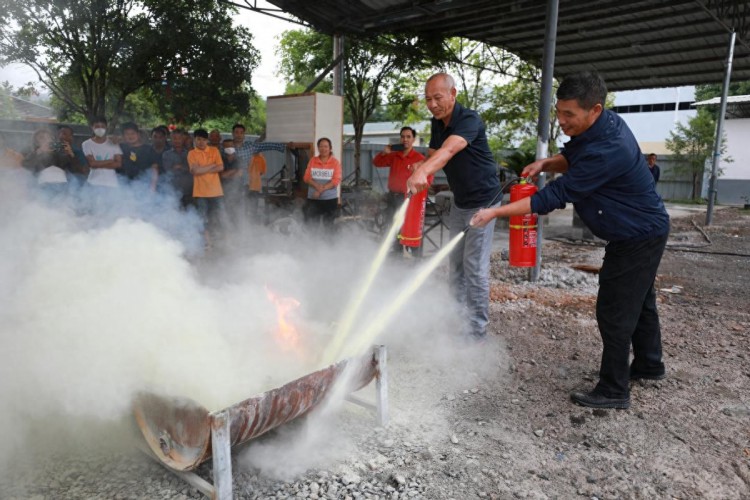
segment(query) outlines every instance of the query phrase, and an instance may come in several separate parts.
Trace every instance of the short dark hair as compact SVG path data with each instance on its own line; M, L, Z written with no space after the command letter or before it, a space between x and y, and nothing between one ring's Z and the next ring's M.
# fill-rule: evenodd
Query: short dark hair
M95 116L90 120L89 125L92 126L96 123L102 123L106 125L108 125L108 123L107 119L103 116Z
M412 132L413 137L417 138L417 133L415 129L409 126L405 126L401 128L399 134L400 134L406 130L408 130Z
M173 134L177 133L175 134L189 135L187 131L185 129L181 128L177 128L171 132Z
M235 123L232 128L232 132L236 131L235 130L235 129L240 128L244 131L246 130L245 126L243 124L239 123Z
M74 132L71 126L63 124L59 125L58 126L58 132L64 130L68 130L72 133L74 133Z
M320 138L319 138L316 144L319 147L322 141L327 141L330 148L332 149L332 143L330 139L326 137L322 137Z
M193 132L193 136L195 137L199 137L203 138L208 139L208 132L204 129L197 129Z
M657 158L657 155L654 153L650 153L646 156L648 157L652 157Z
M152 137L154 133L160 133L166 137L169 135L169 131L167 127L160 125L161 126L154 127L151 131L151 135Z
M121 125L121 132L123 133L127 130L133 130L138 133L139 129L137 125L133 122L126 122Z
M582 108L588 110L592 108L597 104L601 104L604 108L607 94L607 88L605 82L597 72L586 71L572 74L564 78L559 87L556 94L558 100L570 100L575 99Z

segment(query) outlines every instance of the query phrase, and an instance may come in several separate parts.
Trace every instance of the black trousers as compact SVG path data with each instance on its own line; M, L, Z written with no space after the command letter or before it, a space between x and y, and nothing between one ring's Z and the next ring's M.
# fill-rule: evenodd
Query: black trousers
M660 237L639 241L611 242L606 246L604 259L599 278L599 289L596 307L596 316L603 344L599 381L595 390L606 397L624 398L629 396L629 380L631 375L662 375L665 371L662 356L661 337L654 285L656 274L666 245L668 234ZM634 357L631 366L629 360L631 343Z
M323 227L327 229L333 229L335 219L338 207L338 199L325 200L311 199L309 198L305 206L304 213L304 218L306 223L310 223L314 225L322 224Z

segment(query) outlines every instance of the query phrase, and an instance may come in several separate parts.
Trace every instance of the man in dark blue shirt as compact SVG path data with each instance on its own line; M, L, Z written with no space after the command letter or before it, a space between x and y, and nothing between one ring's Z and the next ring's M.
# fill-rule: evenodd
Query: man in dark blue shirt
M426 161L413 164L413 173L407 182L407 190L415 193L429 187L428 177L443 168L454 196L449 218L451 238L461 233L478 210L491 204L499 192L499 182L496 163L489 148L484 124L475 111L467 109L457 102L455 82L449 74L439 73L428 78L425 88L426 104L433 116L431 138ZM494 221L481 228L467 232L465 237L450 255L450 284L459 304L465 306L470 327L468 333L469 339L481 341L485 339L488 321L489 297L489 271L494 225Z
M654 153L650 153L647 158L648 167L653 177L655 183L659 182L660 176L660 167L656 163L657 159L657 155Z
M123 141L120 146L123 152L122 161L122 167L116 172L131 182L137 179L142 179L148 176L151 191L155 191L157 185L159 174L159 167L156 155L151 145L143 143L140 131L137 125L132 122L126 122L121 127L122 131Z
M586 72L572 75L562 81L557 92L556 112L562 131L571 138L561 153L528 165L521 175L536 176L540 171L565 173L536 194L505 206L481 211L471 222L478 227L495 218L532 213L545 214L572 201L580 217L596 236L608 241L600 274L596 312L603 348L598 384L591 392L575 391L570 394L573 401L584 406L603 408L626 408L630 407L629 380L644 379L659 380L665 376L654 284L655 276L668 238L669 218L634 136L621 118L604 107L607 92L606 85L598 74ZM629 358L631 343L635 359L629 365Z

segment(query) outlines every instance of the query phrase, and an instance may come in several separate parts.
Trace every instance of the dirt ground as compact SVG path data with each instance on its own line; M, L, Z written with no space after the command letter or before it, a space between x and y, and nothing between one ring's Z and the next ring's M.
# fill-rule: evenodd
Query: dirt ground
M600 245L550 240L545 245L544 274L538 284L525 282L525 271L511 270L499 251L493 257L490 341L478 351L466 350L460 370L420 358L419 353L393 350L390 363L392 423L386 428L373 428L372 418L362 410L342 411L340 431L353 437L353 446L322 466L317 466L282 480L243 465L243 455L236 456L235 498L422 498L427 499L518 498L750 499L750 277L750 212L732 208L717 210L711 227L703 227L704 213L673 220L670 240L658 273L657 284L667 375L666 380L633 383L630 410L592 410L571 404L568 393L575 388L591 388L596 382L601 345L594 317L597 270L604 252ZM102 452L79 458L54 458L48 466L8 474L0 483L0 498L202 498L198 492L139 454ZM198 472L209 478L208 466Z
M710 227L703 228L704 214L673 220L669 245L659 269L657 282L667 378L658 382L633 383L631 394L632 408L627 411L585 409L569 403L568 392L576 388L591 388L597 379L600 344L594 316L595 292L514 284L507 281L504 262L494 261L492 318L498 337L504 340L511 362L509 380L482 388L482 396L443 402L455 416L457 431L466 437L460 441L465 450L487 466L463 478L473 489L467 496L554 498L750 498L750 369L748 343L750 336L750 212L734 209L718 210ZM602 248L554 242L546 246L547 263L552 267L582 264L598 267L603 253ZM478 427L478 420L493 423ZM455 499L464 496L455 490Z

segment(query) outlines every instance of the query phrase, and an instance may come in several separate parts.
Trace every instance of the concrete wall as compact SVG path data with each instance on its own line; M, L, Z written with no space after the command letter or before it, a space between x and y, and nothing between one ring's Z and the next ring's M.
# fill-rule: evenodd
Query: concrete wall
M733 179L742 180L750 180L750 118L742 119L729 119L724 121L724 132L726 137L727 151L726 156L734 160L730 163L721 161L720 166L723 170L722 180L727 180Z

